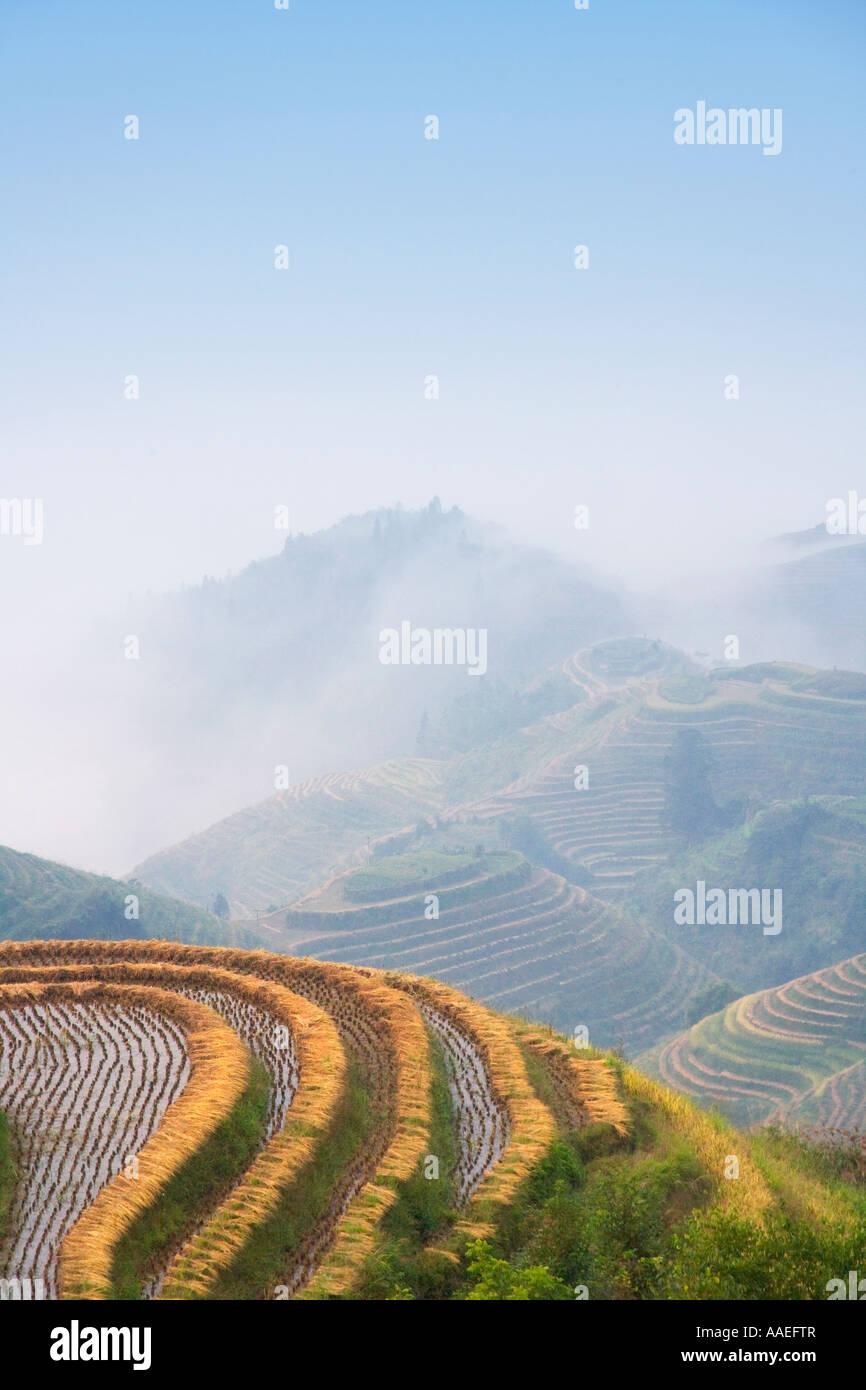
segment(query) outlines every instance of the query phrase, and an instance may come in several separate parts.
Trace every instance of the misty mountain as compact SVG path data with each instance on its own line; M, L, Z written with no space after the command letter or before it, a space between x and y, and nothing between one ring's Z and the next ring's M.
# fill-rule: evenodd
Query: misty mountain
M739 651L733 662L793 661L819 667L866 671L866 633L861 616L866 604L866 542L857 535L832 535L823 523L809 529L768 540L753 553L732 558L730 567L692 576L686 584L681 581L661 593L635 595L631 606L643 629L659 631L670 643L716 662L730 659L730 637L736 637Z
M348 518L320 534L289 536L280 554L252 564L239 574L136 604L125 621L140 644L140 658L125 688L126 713L137 749L147 749L146 762L135 773L145 803L163 806L159 823L170 822L142 848L154 848L298 780L418 752L418 735L424 720L435 722L457 697L472 699L480 686L495 685L503 701L529 677L600 637L632 631L620 597L554 556L517 545L454 508L444 512L436 499L422 511L380 510ZM380 632L446 629L485 634L485 680L472 679L467 664L413 664L382 664Z

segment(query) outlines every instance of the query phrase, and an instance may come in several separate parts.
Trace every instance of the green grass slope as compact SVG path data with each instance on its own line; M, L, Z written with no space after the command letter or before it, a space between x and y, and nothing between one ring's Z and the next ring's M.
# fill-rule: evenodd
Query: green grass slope
M105 940L160 938L174 939L196 944L253 946L259 943L249 934L190 904L156 894L132 880L122 881L91 874L0 846L0 939L11 940L87 938Z

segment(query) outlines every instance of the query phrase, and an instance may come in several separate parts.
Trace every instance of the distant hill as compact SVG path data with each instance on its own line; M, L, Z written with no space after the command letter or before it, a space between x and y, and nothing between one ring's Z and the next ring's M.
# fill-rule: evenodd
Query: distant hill
M430 722L430 738L463 744L471 727L477 740L472 748L449 757L396 759L381 765L310 779L230 816L175 846L150 857L133 871L155 889L207 904L218 890L227 896L234 916L245 916L291 903L332 873L360 863L378 839L411 829L421 819L470 815L476 802L522 776L545 768L557 754L581 737L596 738L623 709L622 701L639 701L660 673L691 671L694 663L664 644L643 639L623 639L585 653L586 670L574 656L517 690L504 718L510 732L498 738L503 712L498 702L486 706L482 696L466 695L472 703L467 713L459 695L437 723ZM532 724L511 729L513 712L525 702ZM534 701L552 703L555 713L542 714Z
M739 659L745 662L776 660L801 662L819 668L866 672L866 631L859 617L866 604L866 537L858 534L831 535L822 523L810 529L776 537L751 550L746 547L726 566L716 558L712 572L675 578L657 595L636 594L631 605L641 628L651 627L679 646L717 661L730 658L729 636L737 637Z
M241 573L134 604L124 616L127 631L140 638L141 659L123 671L116 695L147 756L135 770L142 802L161 806L166 844L281 789L280 776L295 783L403 757L455 751L448 739L435 749L420 737L422 722L434 724L455 699L470 697L474 706L490 705L494 686L507 712L515 690L578 647L631 627L621 599L581 569L544 552L523 547L455 508L443 511L437 499L421 510L382 509L350 517L320 533L288 536L280 553L247 566ZM469 677L466 664L382 664L380 633L407 624L413 629L485 631L486 651L484 679Z
M699 735L714 763L709 791L735 821L779 799L823 795L857 796L866 772L866 681L856 673L828 672L782 663L701 671L683 654L648 639L630 638L601 644L565 661L561 671L574 685L574 704L447 759L408 759L303 783L236 814L138 866L137 875L154 888L206 905L223 891L237 917L289 904L334 873L362 863L377 840L412 829L422 819L497 821L519 817L531 837L519 845L535 864L574 879L593 896L620 902L640 876L683 849L686 839L669 818L666 760L683 734ZM575 787L578 768L585 768L586 786Z
M452 758L403 760L303 784L236 815L139 867L138 875L155 888L207 904L223 892L235 917L274 950L435 976L494 1006L569 1030L584 1023L603 1044L646 1049L743 990L778 984L797 972L822 968L857 949L864 899L862 853L866 814L857 797L866 769L866 677L781 663L705 671L664 643L626 637L601 643L568 659L557 673L574 688L574 704ZM703 879L712 887L782 889L784 925L780 935L679 927L673 923L673 892ZM457 883L434 857L444 852L469 875ZM508 851L524 865L502 878L495 857ZM425 893L441 891L438 919L425 915ZM359 895L365 881L376 885L372 900ZM423 890L418 865L428 865Z
M866 799L821 797L803 801L778 803L757 813L750 821L673 856L663 867L637 880L624 905L630 913L738 988L736 993L774 985L855 953L863 946L866 915ZM694 887L699 879L709 888L764 888L782 893L782 931L764 936L759 927L677 925L674 920L674 894L679 888Z
M420 818L434 813L442 804L442 766L435 761L406 759L362 771L314 778L231 816L190 839L143 862L134 873L157 890L207 904L220 891L227 897L233 917L244 917L292 902L337 868L365 859L371 843L385 834L413 827Z
M225 922L196 906L154 893L136 880L121 881L84 872L0 846L0 940L71 939L84 936L98 940L111 940L160 938L203 945L257 945L252 933Z
M798 559L792 559L767 571L755 586L752 596L754 607L768 616L774 613L779 624L785 628L795 625L809 634L813 659L827 665L843 665L859 671L866 669L866 631L860 618L866 603L866 542L848 536L829 539L832 543Z
M704 1019L662 1047L638 1059L639 1065L661 1077L667 1084L720 1109L743 1125L771 1121L833 1129L866 1130L866 956L860 954L839 964L790 981L778 987L745 996Z
M765 550L781 561L790 560L796 552L802 552L851 544L863 543L859 535L837 534L827 529L827 522L823 521L814 526L800 531L785 533L775 537L765 543Z
M589 703L545 721L543 725L463 761L458 771L474 768L477 782L495 757L506 776L510 767L514 778L505 790L482 799L473 808L484 818L517 812L530 819L551 851L590 872L584 883L593 894L618 902L631 891L642 875L658 867L685 844L686 834L671 822L667 761L683 736L699 739L712 766L707 791L730 818L744 820L748 812L778 799L827 794L854 796L861 790L866 769L866 683L858 673L825 672L775 662L756 667L722 668L693 675L674 675L617 690L599 689ZM575 768L586 768L587 785L575 789ZM541 765L532 767L534 749Z
M552 1025L570 1033L582 1025L601 1046L621 1044L633 1051L683 1024L685 1004L714 978L682 951L559 876L531 865L521 854L472 843L482 832L468 824L423 834L403 854L371 858L367 867L344 874L283 912L269 915L261 925L272 932L271 948L320 959L428 975L456 987L489 1006Z

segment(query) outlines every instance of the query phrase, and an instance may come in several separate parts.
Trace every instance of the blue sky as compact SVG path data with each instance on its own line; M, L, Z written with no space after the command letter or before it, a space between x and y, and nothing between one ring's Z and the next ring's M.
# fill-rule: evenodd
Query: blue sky
M132 833L163 839L164 808L146 799L148 748L136 745L107 633L125 633L119 610L128 593L198 582L280 549L273 508L287 503L296 529L309 531L377 505L426 503L433 494L645 590L732 564L760 537L817 524L828 498L866 489L863 463L864 5L843 0L683 0L670 4L508 0L294 1L286 13L267 0L4 1L0 9L0 104L4 207L0 253L2 450L0 498L42 498L46 514L43 545L0 534L0 614L7 671L0 841L116 871L133 862ZM783 109L783 152L768 158L756 147L677 147L673 112L698 103ZM291 269L274 270L274 246L290 247ZM589 270L573 269L574 245L590 247ZM590 506L590 529L574 530L575 505ZM124 379L139 376L140 400L124 399ZM740 377L740 399L724 400L727 375ZM439 117L439 141L424 140L425 117ZM139 117L140 139L123 139L126 116ZM424 399L424 379L439 377L439 400Z
M38 554L0 556L38 591L97 595L108 566L126 588L159 587L236 567L277 547L270 520L275 503L288 502L297 527L309 530L371 505L442 498L507 524L518 537L574 549L573 505L589 501L594 519L579 556L633 574L705 554L707 533L718 541L720 562L739 541L821 520L825 498L862 483L864 7L856 3L589 3L404 3L295 0L287 13L264 1L7 4L0 22L5 201L3 275L7 443L2 495L45 497L47 541ZM783 152L775 159L752 147L678 148L672 140L674 110L697 103L783 108ZM589 271L571 267L576 242L590 246ZM291 270L273 270L273 247L290 246ZM126 374L140 376L141 400L123 400ZM726 374L740 376L740 401L723 400ZM140 140L122 138L127 114L140 117ZM428 373L440 376L440 400L424 401ZM440 140L424 140L426 115L440 117Z

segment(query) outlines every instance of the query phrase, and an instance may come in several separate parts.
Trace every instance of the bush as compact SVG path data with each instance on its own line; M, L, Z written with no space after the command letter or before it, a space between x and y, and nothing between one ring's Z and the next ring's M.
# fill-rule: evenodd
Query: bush
M466 1301L563 1301L574 1297L573 1291L543 1266L534 1266L523 1269L516 1268L507 1261L496 1257L487 1242L478 1239L466 1248L470 1260L468 1272L477 1281L463 1296Z
M661 1296L672 1299L805 1300L827 1299L826 1284L831 1277L846 1278L848 1270L860 1260L866 1239L866 1224L859 1222L856 1231L846 1232L840 1226L800 1220L783 1214L769 1216L764 1229L733 1213L715 1210L693 1214L682 1232L672 1237L673 1255L664 1272Z

